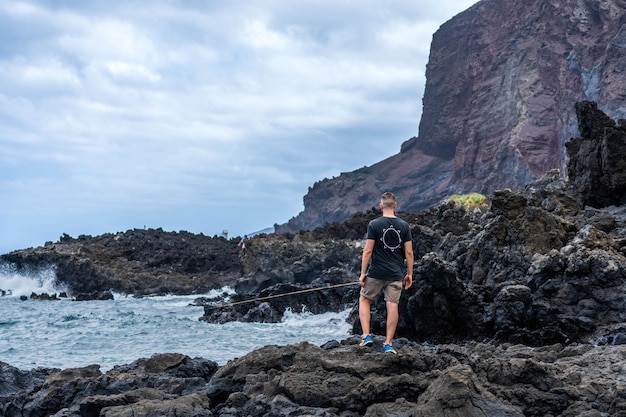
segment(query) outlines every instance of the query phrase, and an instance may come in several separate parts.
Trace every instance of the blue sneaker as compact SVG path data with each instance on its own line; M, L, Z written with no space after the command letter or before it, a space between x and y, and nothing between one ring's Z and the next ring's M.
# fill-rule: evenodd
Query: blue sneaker
M383 347L383 351L384 353L388 353L397 354L397 352L393 347L393 346L388 344L384 344Z
M367 335L364 339L363 337L359 345L361 347L368 346L373 344L373 339L371 335Z

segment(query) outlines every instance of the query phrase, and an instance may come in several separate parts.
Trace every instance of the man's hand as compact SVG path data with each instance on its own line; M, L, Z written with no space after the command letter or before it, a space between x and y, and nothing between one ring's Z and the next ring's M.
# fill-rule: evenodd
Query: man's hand
M359 279L359 283L361 287L363 287L365 286L366 274L361 274Z
M407 289L411 287L412 285L412 274L407 274L404 279L403 281L404 283L404 289Z

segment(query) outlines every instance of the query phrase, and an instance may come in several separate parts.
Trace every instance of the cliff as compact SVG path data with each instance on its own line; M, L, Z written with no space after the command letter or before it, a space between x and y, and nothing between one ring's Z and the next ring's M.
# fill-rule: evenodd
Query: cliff
M566 142L578 135L574 103L583 100L593 100L612 119L624 118L626 111L623 104L626 93L623 70L626 65L626 4L620 0L583 0L574 2L562 0L532 0L521 2L510 0L483 0L444 24L433 36L429 61L426 70L426 83L418 137L411 138L402 145L400 153L374 165L317 182L304 197L304 210L286 224L276 227L279 232L313 229L327 222L340 221L375 205L379 195L386 191L395 192L403 210L421 210L434 205L451 194L474 192L488 194L498 189L518 189L552 169L558 169L564 174L567 160Z

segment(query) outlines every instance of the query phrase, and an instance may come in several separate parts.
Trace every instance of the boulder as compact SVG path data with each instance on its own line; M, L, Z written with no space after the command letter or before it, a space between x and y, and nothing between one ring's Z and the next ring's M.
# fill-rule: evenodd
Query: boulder
M614 205L618 206L626 204L626 124L623 120L618 123L598 109L597 103L586 101L575 104L578 117L578 123L581 136L567 143L567 149L570 160L568 167L568 174L571 186L580 197L582 205L600 208Z

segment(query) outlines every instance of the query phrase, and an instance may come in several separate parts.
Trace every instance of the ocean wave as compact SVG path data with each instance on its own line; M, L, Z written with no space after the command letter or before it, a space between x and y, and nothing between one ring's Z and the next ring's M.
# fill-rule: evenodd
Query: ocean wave
M18 272L15 266L11 264L4 263L0 265L0 289L11 293L4 296L6 297L12 297L29 296L33 293L44 293L53 294L66 291L66 289L56 283L56 271L54 267L43 268L33 271L22 271Z

